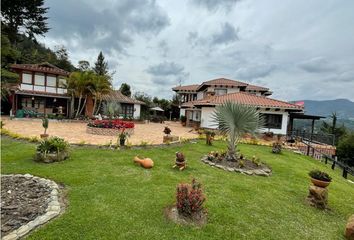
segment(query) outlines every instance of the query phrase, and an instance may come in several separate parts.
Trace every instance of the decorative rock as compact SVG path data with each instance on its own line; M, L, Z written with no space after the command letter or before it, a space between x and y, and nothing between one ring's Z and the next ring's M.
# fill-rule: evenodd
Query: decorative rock
M353 215L349 217L348 222L346 226L345 233L346 238L349 240L354 240L354 213Z
M323 188L312 185L309 188L309 194L307 198L307 200L310 204L310 205L320 209L325 209L327 208L328 198L328 190L327 188Z
M26 234L30 231L30 227L27 225L25 225L21 227L17 230L17 235L22 236Z
M233 172L235 170L233 168L229 167L225 168L227 169L227 171Z

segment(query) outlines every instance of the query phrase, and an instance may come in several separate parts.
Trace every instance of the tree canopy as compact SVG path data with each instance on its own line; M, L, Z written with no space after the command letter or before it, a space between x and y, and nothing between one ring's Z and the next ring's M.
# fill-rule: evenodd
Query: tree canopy
M131 89L130 85L126 83L122 83L119 90L120 90L121 93L126 96L131 97Z
M102 51L101 51L98 56L93 69L94 70L96 74L101 75L108 75L108 64L105 60L105 57L103 55Z

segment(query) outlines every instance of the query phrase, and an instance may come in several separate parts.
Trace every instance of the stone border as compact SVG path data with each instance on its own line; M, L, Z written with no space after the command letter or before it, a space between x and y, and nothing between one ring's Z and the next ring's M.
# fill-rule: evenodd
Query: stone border
M111 128L103 128L93 127L87 126L86 131L86 133L91 134L98 135L115 136L119 136L117 135L121 132L120 131L119 129ZM132 128L126 128L126 130L129 134L133 134L134 133L134 129Z
M2 240L13 240L18 239L24 236L37 227L46 223L50 220L59 215L62 209L59 202L59 186L53 181L47 179L34 176L30 174L11 174L9 175L1 175L4 176L19 176L28 178L32 178L39 181L43 185L48 187L51 191L50 196L47 200L48 202L48 206L46 210L46 213L38 217L17 229L11 232L2 238Z
M271 176L272 172L271 169L270 169L267 167L263 169L246 170L239 168L233 167L228 167L212 162L207 159L207 156L205 156L201 158L201 160L202 162L211 166L214 167L225 170L225 171L234 172L238 172L242 174L250 175L254 175L267 177Z

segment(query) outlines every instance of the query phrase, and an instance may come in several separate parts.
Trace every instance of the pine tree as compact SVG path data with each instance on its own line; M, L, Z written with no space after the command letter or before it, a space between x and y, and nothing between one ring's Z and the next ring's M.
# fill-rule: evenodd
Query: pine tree
M92 69L94 70L96 74L101 75L108 75L108 64L105 60L104 55L103 57L102 51L101 51L98 56L97 61L95 63L95 67Z
M34 35L42 35L47 32L49 28L46 21L49 18L45 16L48 9L47 7L43 7L44 3L44 0L2 0L1 7L2 23L7 25L7 29L4 29L8 34L11 43L16 43L17 35L19 34L20 28L24 30L28 37L34 40Z

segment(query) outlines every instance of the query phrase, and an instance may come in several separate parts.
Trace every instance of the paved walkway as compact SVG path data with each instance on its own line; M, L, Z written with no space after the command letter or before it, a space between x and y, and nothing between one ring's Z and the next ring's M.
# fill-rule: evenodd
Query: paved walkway
M113 143L117 143L117 137L113 136L108 136L94 135L86 133L86 123L82 122L50 121L47 133L52 136L58 136L63 138L72 143L100 144L109 144L111 140ZM165 126L169 126L172 131L172 134L184 138L194 138L198 137L198 134L190 128L181 126L180 122L166 122L163 124L157 123L139 124L141 123L135 124L134 134L127 141L134 145L138 145L142 143L142 141L148 142L148 144L161 144L163 139L164 134L163 131ZM39 119L31 119L11 120L3 116L2 120L5 124L4 128L24 136L38 136L43 133L42 121Z

